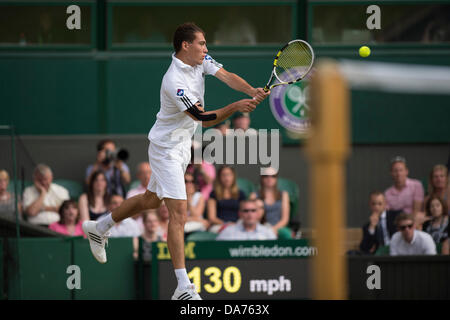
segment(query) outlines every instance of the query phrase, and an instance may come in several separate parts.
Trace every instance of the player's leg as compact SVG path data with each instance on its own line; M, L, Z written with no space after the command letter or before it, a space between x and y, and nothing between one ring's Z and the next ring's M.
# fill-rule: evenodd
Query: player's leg
M169 210L169 220L167 244L171 257L177 280L177 287L173 296L172 299L177 300L199 300L201 299L196 290L195 286L190 282L185 265L184 240L184 228L187 217L187 201L178 199L165 198L164 200Z
M156 194L148 190L143 194L137 195L124 201L121 206L114 210L114 211L103 216L97 221L85 221L82 226L84 232L89 239L91 251L95 258L101 263L105 263L107 259L106 258L105 246L108 236L107 232L117 223L125 219L145 210L157 208L161 205L161 201Z

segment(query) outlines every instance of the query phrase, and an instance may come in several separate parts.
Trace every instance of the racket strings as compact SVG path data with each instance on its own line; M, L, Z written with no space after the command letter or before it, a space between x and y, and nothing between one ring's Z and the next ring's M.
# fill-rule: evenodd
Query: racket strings
M297 80L303 77L308 72L311 65L313 61L313 54L309 46L299 41L295 41L288 45L279 55L277 63L276 72L281 81L289 82Z

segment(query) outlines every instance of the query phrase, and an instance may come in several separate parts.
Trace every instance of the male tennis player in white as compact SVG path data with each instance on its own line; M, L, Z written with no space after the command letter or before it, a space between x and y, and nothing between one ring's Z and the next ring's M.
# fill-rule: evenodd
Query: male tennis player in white
M174 34L173 43L175 52L172 56L172 63L163 78L160 92L161 106L155 123L151 129L148 136L150 142L148 151L152 174L146 193L129 198L119 207L96 221L84 221L83 229L89 240L91 252L100 263L106 263L105 244L108 238L108 230L116 223L145 210L159 207L163 199L169 210L168 246L178 284L172 298L176 300L201 300L194 285L190 282L185 267L184 242L184 228L187 212L187 206L184 173L191 158L190 154L191 140L199 121L205 127L213 126L223 121L236 112L250 112L270 94L261 88L254 88L238 75L228 72L208 55L204 31L192 23L185 23L177 28ZM213 111L204 111L204 75L213 75L232 88L249 95L252 99L243 99Z

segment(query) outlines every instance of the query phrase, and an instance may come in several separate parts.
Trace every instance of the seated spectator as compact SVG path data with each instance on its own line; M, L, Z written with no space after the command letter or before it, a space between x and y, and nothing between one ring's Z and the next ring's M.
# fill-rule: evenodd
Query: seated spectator
M220 232L216 239L217 240L273 240L278 239L272 229L261 224L259 219L261 214L257 211L257 206L254 200L243 200L240 204L239 214L240 222L235 224L230 225Z
M140 228L137 222L132 218L127 218L115 224L109 231L111 237L139 237L142 233ZM124 199L121 195L112 195L108 207L108 211L111 212L117 208L123 203Z
M142 162L138 165L137 170L137 178L140 182L140 185L137 187L129 190L126 197L127 199L139 194L144 194L147 189L148 183L149 183L152 171L149 163L147 162Z
M449 217L447 213L448 211L446 202L436 195L432 195L425 204L425 208L426 214L429 219L424 224L422 230L426 232L431 235L436 245L443 243L449 237L448 233Z
M224 226L224 224L237 221L238 219L239 203L246 198L244 192L238 189L237 180L234 168L224 165L218 171L218 179L215 180L214 184L214 188L207 203L208 219L212 226L209 230L212 232L218 232L220 228Z
M207 220L203 218L203 214L205 207L205 200L200 192L196 190L196 186L193 175L189 173L186 173L185 176L186 192L187 196L187 218L185 226L185 234L191 233L197 231L204 231L208 228L209 224Z
M199 190L202 194L205 201L209 199L211 192L213 188L213 184L216 177L216 171L214 165L202 159L194 159L196 153L196 149L202 146L197 146L195 142L193 142L193 146L191 150L191 163L187 166L186 172L193 175L196 183Z
M152 242L164 241L162 236L160 232L161 231L160 227L159 220L156 210L148 210L142 214L142 219L144 226L144 231L139 238L135 237L133 241L134 251L133 256L136 260L139 259L147 262L152 260Z
M159 232L162 238L162 241L167 241L167 237L169 220L169 211L164 201L163 201L158 209L156 209L159 220L160 229Z
M436 255L436 246L432 237L428 233L415 229L415 222L412 216L406 213L400 213L396 218L395 223L399 231L393 235L390 244L390 256L405 255Z
M86 171L86 177L85 182L88 186L94 172L101 170L105 172L108 184L108 190L109 194L117 194L125 196L125 190L124 185L128 185L131 180L129 169L125 162L118 160L113 160L107 155L116 150L115 144L112 140L106 139L100 141L97 145L97 158L95 164L89 165Z
M50 168L44 164L38 164L34 170L33 175L33 180L34 184L24 190L23 199L23 203L24 211L27 217L28 222L34 224L48 227L51 224L59 221L60 217L58 213L61 205L65 200L69 200L69 191L63 187L53 183L53 174Z
M220 131L223 136L226 136L227 134L227 130L230 129L230 122L231 121L227 120L220 123L213 127L216 129Z
M67 236L84 236L84 233L82 229L82 225L83 221L81 220L77 204L74 200L65 200L62 204L59 210L60 220L57 222L52 223L49 227L49 229Z
M410 214L414 214L414 218L422 209L424 197L424 192L422 184L419 180L408 178L409 171L406 164L406 160L402 157L396 157L391 160L391 174L394 184L385 191L385 196L389 210L401 211Z
M0 170L0 217L7 217L15 220L15 199L14 195L7 191L9 183L9 174L4 170ZM19 209L19 218L21 218L20 213ZM19 208L20 210L20 205Z
M108 207L111 197L108 190L107 185L107 181L106 176L104 172L99 170L93 173L89 183L87 193L82 194L79 199L79 207L82 221L89 220L96 220L100 217L108 212Z
M140 185L128 191L127 195L127 199L128 199L134 196L145 193L147 189L148 183L149 183L152 171L149 163L147 162L142 162L138 165L137 170L137 177L140 182ZM133 217L138 224L143 233L144 229L142 218L144 216L140 213L133 216Z
M430 174L428 182L428 194L425 198L425 203L433 196L438 196L446 202L447 208L450 210L450 184L449 186L448 170L445 165L438 164L434 166ZM447 212L450 216L450 211Z
M395 219L400 212L387 210L386 200L383 193L379 191L375 191L370 194L369 199L369 205L371 213L369 220L370 221L363 226L363 238L360 244L360 251L366 254L374 254L380 246L389 246L392 235L396 232Z
M274 231L280 238L287 239L292 238L290 229L287 226L289 222L290 208L289 196L288 192L279 190L277 186L278 178L277 170L273 168L268 168L264 171L265 175L261 175L260 182L260 190L256 193L252 193L250 196L251 199L261 198L264 202L265 221L271 225Z
M255 129L251 128L250 125L251 121L249 113L236 112L232 118L233 128L234 130L241 129L247 134L252 135L257 135L258 133Z

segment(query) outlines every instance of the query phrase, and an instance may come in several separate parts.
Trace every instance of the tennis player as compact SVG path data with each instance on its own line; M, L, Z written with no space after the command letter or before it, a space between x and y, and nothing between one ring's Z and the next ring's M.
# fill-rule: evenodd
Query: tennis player
M185 23L177 28L174 34L173 41L175 52L172 56L172 63L163 78L160 92L161 106L155 123L151 129L148 136L150 142L148 151L152 174L146 192L124 201L120 207L105 215L97 221L84 221L83 229L89 240L91 252L101 264L107 261L105 247L108 237L108 231L114 224L145 210L159 207L163 199L169 210L168 246L178 284L172 297L175 300L201 300L196 288L190 281L185 268L184 241L184 229L187 213L187 201L184 177L185 170L190 160L191 139L199 123L204 127L213 126L223 121L236 112L250 112L270 94L261 88L254 88L238 75L226 71L223 66L209 56L206 44L205 33L193 23ZM243 99L213 111L204 111L204 75L213 75L233 89L244 93L252 98Z

